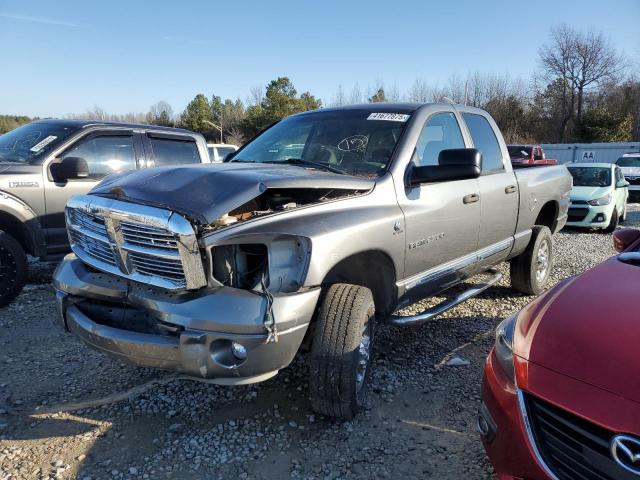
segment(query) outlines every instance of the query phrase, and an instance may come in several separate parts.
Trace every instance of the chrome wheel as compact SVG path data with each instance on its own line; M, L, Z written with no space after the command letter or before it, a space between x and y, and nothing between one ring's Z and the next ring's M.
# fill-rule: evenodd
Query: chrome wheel
M362 338L357 351L358 355L358 359L356 375L356 394L359 400L366 380L368 368L371 356L372 334L372 327L371 327L373 320L371 320L363 327Z
M550 247L549 243L546 239L540 246L538 250L536 262L536 279L539 284L543 283L548 275L550 259Z

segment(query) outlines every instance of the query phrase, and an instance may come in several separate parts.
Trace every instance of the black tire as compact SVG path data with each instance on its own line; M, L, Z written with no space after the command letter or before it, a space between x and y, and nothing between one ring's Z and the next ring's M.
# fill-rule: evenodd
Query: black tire
M21 245L10 235L0 229L0 307L8 304L16 297L23 287L26 281L27 271L27 260L25 252Z
M627 205L626 200L625 203L623 205L623 211L619 219L619 223L623 223L626 222L627 218Z
M510 261L511 287L518 291L530 295L538 295L543 291L553 266L553 259L554 255L552 237L550 229L545 226L534 226L530 242L526 250L521 254ZM546 267L542 275L540 275L540 269L542 260L540 256L546 250Z
M611 233L615 231L618 225L619 221L619 216L616 209L615 208L612 214L611 219L609 224L604 230L605 233Z
M318 413L347 420L353 418L363 405L368 385L373 338L375 305L371 291L365 287L348 284L333 284L328 289L319 310L310 357L310 393L312 408Z

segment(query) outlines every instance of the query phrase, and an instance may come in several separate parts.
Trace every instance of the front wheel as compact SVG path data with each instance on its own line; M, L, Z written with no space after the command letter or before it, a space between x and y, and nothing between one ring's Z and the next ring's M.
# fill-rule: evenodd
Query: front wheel
M310 359L310 391L312 407L318 413L347 420L353 418L363 405L367 389L372 352L375 306L371 291L365 287L348 284L332 284L328 289L321 305L316 324Z
M511 260L510 264L511 286L516 290L529 295L537 295L542 292L549 277L553 264L553 247L551 231L547 226L534 226L529 245L523 253Z
M16 297L23 287L26 281L27 269L27 262L26 255L23 248L13 237L0 229L0 307L8 304Z
M615 210L614 208L609 225L604 229L604 232L609 233L611 233L615 231L618 225L619 219L619 215L616 208Z

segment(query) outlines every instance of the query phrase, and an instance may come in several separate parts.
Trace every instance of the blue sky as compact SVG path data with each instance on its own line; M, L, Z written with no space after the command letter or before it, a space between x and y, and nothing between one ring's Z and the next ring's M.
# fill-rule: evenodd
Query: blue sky
M96 105L113 114L147 110L151 104L166 99L178 113L196 93L246 99L252 86L261 86L280 75L290 76L299 92L307 90L326 101L332 97L340 83L347 93L357 81L363 93L378 80L406 91L418 77L430 83L443 83L453 74L465 76L468 71L507 73L512 77L529 78L534 71L538 48L547 39L549 27L564 22L580 29L594 27L604 32L618 49L637 61L640 57L640 0L594 0L480 1L377 0L359 1L188 1L52 1L0 0L0 113L54 116L83 111Z

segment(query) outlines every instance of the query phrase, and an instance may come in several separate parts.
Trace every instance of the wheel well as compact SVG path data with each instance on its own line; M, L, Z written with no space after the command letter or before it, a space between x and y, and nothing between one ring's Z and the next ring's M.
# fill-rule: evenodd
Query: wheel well
M26 226L17 218L10 214L0 211L0 230L2 230L14 237L27 253L34 254L34 250L35 250L33 241Z
M377 313L383 315L390 314L395 305L397 296L395 268L389 256L383 252L374 250L357 253L342 260L331 269L324 279L323 286L335 283L348 283L369 288L373 295Z
M534 224L546 226L554 233L557 225L558 207L557 202L553 201L549 201L543 206L538 215Z

